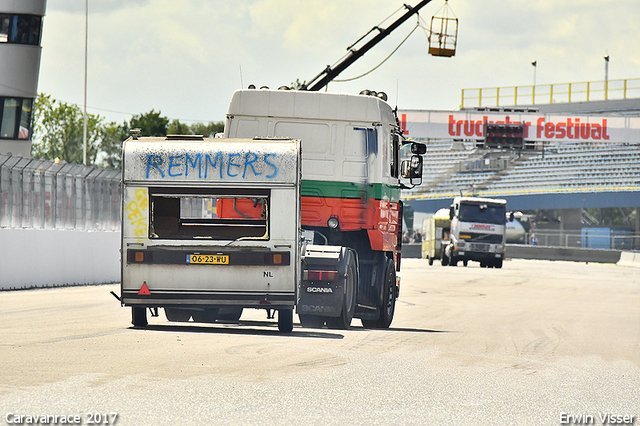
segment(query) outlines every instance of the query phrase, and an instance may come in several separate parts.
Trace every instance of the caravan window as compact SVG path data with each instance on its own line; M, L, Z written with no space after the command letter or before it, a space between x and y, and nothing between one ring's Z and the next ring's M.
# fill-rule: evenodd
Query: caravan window
M150 188L150 239L202 239L225 240L250 239L269 240L269 216L270 190L257 190L190 188Z

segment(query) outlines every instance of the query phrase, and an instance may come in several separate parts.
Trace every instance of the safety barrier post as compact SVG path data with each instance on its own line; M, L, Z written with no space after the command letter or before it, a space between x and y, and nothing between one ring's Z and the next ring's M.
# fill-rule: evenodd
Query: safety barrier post
M532 104L535 104L535 86L536 85L532 86Z

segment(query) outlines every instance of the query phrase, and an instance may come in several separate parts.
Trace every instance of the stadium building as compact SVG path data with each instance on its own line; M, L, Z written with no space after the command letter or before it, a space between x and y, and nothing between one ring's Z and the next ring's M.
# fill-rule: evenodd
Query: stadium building
M34 102L37 96L37 87L41 55L41 36L46 4L46 0L0 0L0 153L26 157L30 156Z

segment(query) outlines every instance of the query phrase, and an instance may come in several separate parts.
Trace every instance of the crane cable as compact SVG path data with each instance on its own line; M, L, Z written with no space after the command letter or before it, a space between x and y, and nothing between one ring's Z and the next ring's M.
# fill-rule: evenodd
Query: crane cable
M448 0L445 0L445 4L437 11L434 17L441 19L449 19L449 11L453 15L456 21L458 19L452 8L448 5ZM427 23L418 14L418 19L423 22L423 25L419 25L422 27L429 42L431 42L431 37L433 34L432 28L427 29ZM442 17L437 17L437 14L442 10Z
M419 20L411 31L401 42L385 59L373 68L366 72L358 76L352 78L346 79L334 79L333 82L347 82L355 80L363 77L369 74L377 69L387 61L406 41L415 31L418 27L422 27ZM419 16L418 14L418 18L420 18Z

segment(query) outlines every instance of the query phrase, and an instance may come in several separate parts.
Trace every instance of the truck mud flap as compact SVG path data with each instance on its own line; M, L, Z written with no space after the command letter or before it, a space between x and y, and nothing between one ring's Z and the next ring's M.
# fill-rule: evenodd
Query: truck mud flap
M337 317L341 315L345 291L344 286L348 257L347 248L338 246L325 246L307 245L303 257L303 279L300 284L297 311L298 315L312 315L326 317Z
M342 285L327 283L303 282L300 284L300 299L297 308L297 313L304 315L314 315L326 317L336 317L340 316L342 309L342 305L344 290Z

